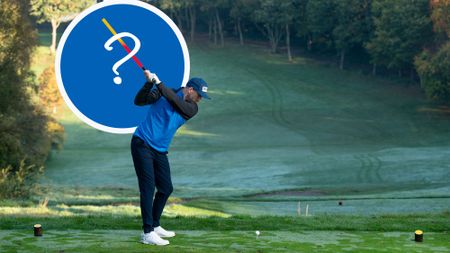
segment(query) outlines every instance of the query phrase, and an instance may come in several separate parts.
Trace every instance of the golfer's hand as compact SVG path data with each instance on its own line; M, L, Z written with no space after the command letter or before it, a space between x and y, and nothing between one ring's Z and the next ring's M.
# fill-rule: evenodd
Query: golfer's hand
M156 74L152 73L148 70L145 70L144 73L147 81L150 82L157 84L161 83L161 82L157 76Z

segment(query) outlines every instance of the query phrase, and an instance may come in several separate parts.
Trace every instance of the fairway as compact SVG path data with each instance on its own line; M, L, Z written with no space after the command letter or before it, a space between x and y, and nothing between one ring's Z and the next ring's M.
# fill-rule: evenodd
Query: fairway
M139 194L130 152L130 135L116 135L98 131L83 123L64 106L58 111L58 118L65 128L66 142L63 150L52 152L37 193L30 202L23 203L21 207L5 202L0 211L0 252L116 252L120 249L127 252L254 252L343 252L448 252L450 169L450 156L449 112L426 102L416 88L353 72L339 71L335 67L306 58L296 58L294 63L289 63L281 56L268 54L262 47L229 45L223 48L194 45L190 48L192 76L200 76L209 82L212 100L201 102L199 115L178 131L170 151L172 178L175 190L163 214L162 225L178 232L168 247L152 247L138 243L140 223ZM45 235L41 238L32 237L32 226L35 222L43 224ZM416 244L413 239L415 229L425 230L425 242ZM34 67L38 73L43 66ZM255 230L262 231L258 238ZM47 205L35 205L47 201ZM41 47L38 54L46 51Z
M174 197L183 199L185 205L232 214L265 215L296 215L299 200L304 213L307 204L311 215L326 213L366 215L374 214L440 212L447 210L450 205L450 132L449 112L426 103L416 88L352 72L340 71L334 67L305 58L296 58L294 63L288 63L282 56L269 54L260 47L253 46L241 47L230 45L223 49L196 45L190 48L192 71L191 76L201 76L210 83L212 100L200 103L200 113L178 132L170 151L174 189ZM74 196L82 194L87 202L105 203L105 199L96 195L108 196L108 203L130 198L138 202L137 183L129 148L131 135L116 135L100 132L84 124L70 112L60 119L66 130L66 142L64 150L53 153L41 184L49 188L49 197L70 203L69 196L58 196L62 189L68 188ZM340 199L345 204L338 206Z
M315 251L326 252L337 252L358 250L358 252L413 252L448 252L448 246L444 242L449 236L441 233L430 233L427 237L427 244L415 243L411 234L395 232L379 232L375 233L359 232L315 231L298 232L276 231L263 231L260 236L256 236L254 231L177 231L178 235L171 241L171 245L164 247L153 247L141 244L137 242L140 231L132 230L115 230L65 231L49 232L42 237L34 237L25 231L8 231L2 230L0 234L0 240L8 242L0 246L0 249L7 251L12 249L16 252L136 252L203 252L207 253L228 251L225 252L311 252ZM377 244L381 240L383 244L383 249L378 248Z

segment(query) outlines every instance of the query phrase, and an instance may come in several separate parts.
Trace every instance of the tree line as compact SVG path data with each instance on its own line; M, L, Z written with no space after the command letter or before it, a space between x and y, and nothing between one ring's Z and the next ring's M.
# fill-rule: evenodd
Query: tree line
M30 13L29 1L23 0L0 0L0 38L2 38L0 46L0 198L27 197L32 192L37 178L42 172L44 164L50 153L51 148L61 143L63 138L63 127L53 119L41 104L34 101L39 89L35 76L30 70L31 58L37 42L37 34L29 17Z
M267 39L271 53L285 52L289 61L293 60L293 48L312 55L325 55L336 59L340 69L351 68L356 58L359 64L370 65L372 75L394 73L400 77L409 76L414 82L419 75L421 85L430 99L448 104L450 100L449 54L450 0L234 0L145 0L166 12L174 21L191 42L195 42L197 33L207 33L210 41L222 47L225 43L225 38L236 37L243 46L249 39L256 40ZM38 17L38 22L50 22L52 26L52 53L56 44L56 30L61 23L71 20L77 13L95 2L91 0L72 1L68 0L31 0L32 14Z
M350 68L348 56L358 59L365 65L370 65L372 74L389 73L404 77L409 76L413 81L419 75L421 84L429 98L441 102L450 103L449 51L450 0L274 0L158 0L156 1L147 1L161 9L170 16L191 42L195 41L198 33L207 33L210 41L219 46L224 46L225 38L235 37L242 46L249 40L267 40L271 53L285 52L290 62L293 58L293 48L314 55L328 55L335 59L340 69Z

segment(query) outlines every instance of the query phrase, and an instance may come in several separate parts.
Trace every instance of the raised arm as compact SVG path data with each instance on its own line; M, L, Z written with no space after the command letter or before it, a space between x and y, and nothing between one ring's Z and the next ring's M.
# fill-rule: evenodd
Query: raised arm
M134 103L135 105L142 106L154 103L161 97L161 94L158 89L152 89L154 83L150 82L146 82L142 88L140 89L135 98Z
M186 120L188 120L194 116L195 116L198 111L198 107L196 103L192 101L187 101L182 98L181 98L171 89L167 87L162 83L158 83L160 84L157 84L157 88L162 96L164 96L179 114Z

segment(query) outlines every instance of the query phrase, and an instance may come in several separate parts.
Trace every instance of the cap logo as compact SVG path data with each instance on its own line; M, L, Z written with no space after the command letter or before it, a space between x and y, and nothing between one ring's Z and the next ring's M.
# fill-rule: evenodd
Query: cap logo
M203 86L202 88L202 92L207 92L208 88L209 87Z

